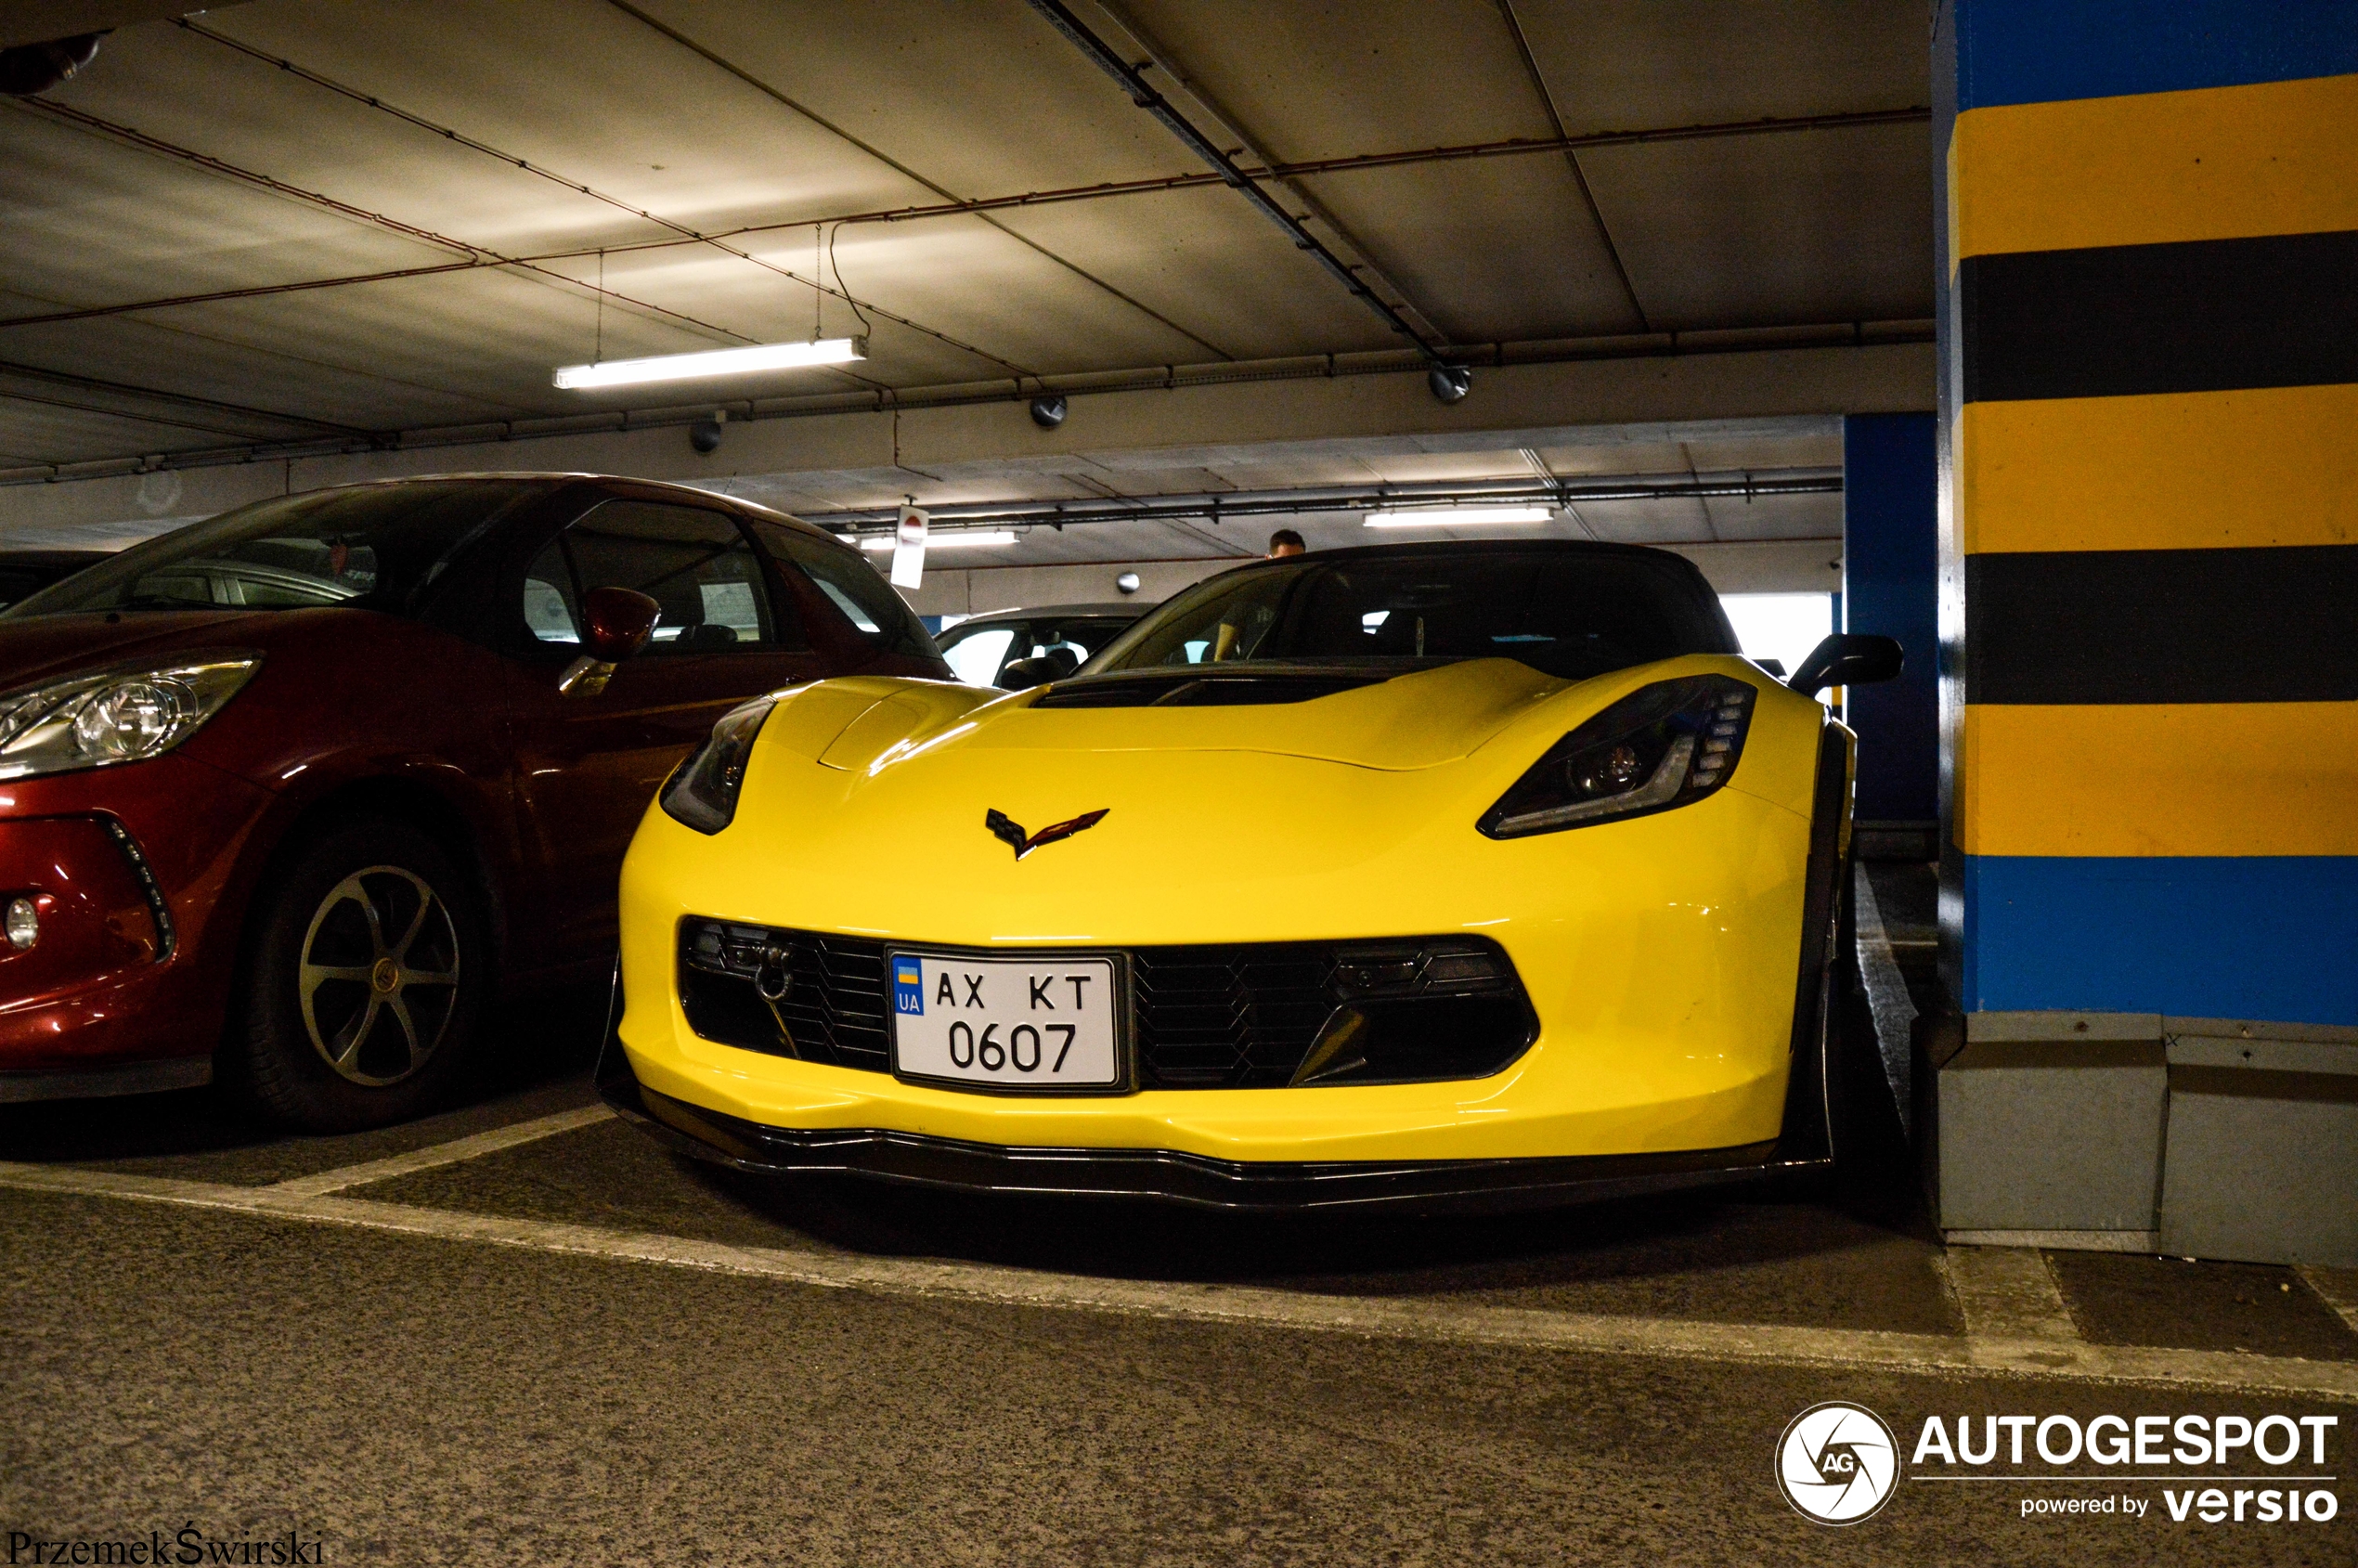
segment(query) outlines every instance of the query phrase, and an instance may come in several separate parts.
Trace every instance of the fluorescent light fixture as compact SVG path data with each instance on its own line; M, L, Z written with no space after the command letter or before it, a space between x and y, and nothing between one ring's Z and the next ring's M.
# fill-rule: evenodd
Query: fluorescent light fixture
M849 363L865 359L866 338L853 337L748 346L557 368L552 384L561 389L590 389L739 374L792 368Z
M1015 543L1018 536L1011 529L995 530L930 531L926 539L927 548L934 549L965 546L1003 546ZM894 533L857 537L860 547L866 551L882 552L896 550L897 540ZM849 542L855 536L837 536Z
M1501 505L1376 511L1367 514L1364 525L1370 527L1452 526L1501 524L1531 524L1547 522L1552 513L1547 506L1518 506Z

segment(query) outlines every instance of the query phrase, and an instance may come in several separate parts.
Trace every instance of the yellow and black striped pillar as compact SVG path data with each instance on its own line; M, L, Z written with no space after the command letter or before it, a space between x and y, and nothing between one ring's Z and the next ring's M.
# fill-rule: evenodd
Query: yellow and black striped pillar
M1952 985L1967 1016L2083 1013L2358 1026L2358 4L2344 0L1955 0L1941 11L1935 77L1947 172L1942 342L1944 901Z

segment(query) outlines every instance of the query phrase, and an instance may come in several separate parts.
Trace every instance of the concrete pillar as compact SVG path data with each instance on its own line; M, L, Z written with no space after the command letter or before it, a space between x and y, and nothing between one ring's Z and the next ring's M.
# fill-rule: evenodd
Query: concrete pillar
M1845 630L1891 635L1904 645L1907 665L1899 680L1848 691L1848 720L1859 735L1855 800L1862 857L1929 860L1937 855L1938 742L1937 571L1938 555L1935 415L1903 414L1851 416L1845 421L1844 571L1842 602Z
M1943 1220L1953 1230L2075 1233L2082 1244L2196 1250L2214 1256L2358 1263L2358 21L2332 0L1944 0L1935 33L1936 149L1941 180L1940 439L1944 965L1965 1015L1962 1030L1936 1031Z

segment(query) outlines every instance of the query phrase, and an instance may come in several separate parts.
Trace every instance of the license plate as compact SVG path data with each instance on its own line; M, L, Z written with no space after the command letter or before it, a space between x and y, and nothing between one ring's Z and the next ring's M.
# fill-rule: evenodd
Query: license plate
M1095 958L997 959L902 950L887 954L892 1001L894 1071L904 1076L1013 1091L1114 1087L1121 1082L1116 968L1112 960Z

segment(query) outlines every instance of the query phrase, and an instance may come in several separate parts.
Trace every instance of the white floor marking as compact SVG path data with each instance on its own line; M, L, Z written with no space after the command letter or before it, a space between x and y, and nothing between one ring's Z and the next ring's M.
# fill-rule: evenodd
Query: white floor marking
M133 1200L781 1280L814 1287L1420 1341L1729 1362L2213 1386L2358 1401L2358 1364L2086 1343L2052 1338L1981 1338L1641 1318L1482 1306L1421 1299L1325 1297L1249 1287L1113 1280L967 1263L870 1257L793 1249L751 1249L680 1238L442 1211L367 1200L56 1167L0 1163L0 1188Z
M1950 1246L1945 1252L1945 1269L1969 1337L2005 1340L2079 1342L2079 1336L2044 1254L2036 1249Z
M613 1112L601 1103L467 1136L408 1153L277 1183L269 1190L299 1197L321 1196L356 1186L467 1160L584 1127L612 1118Z

